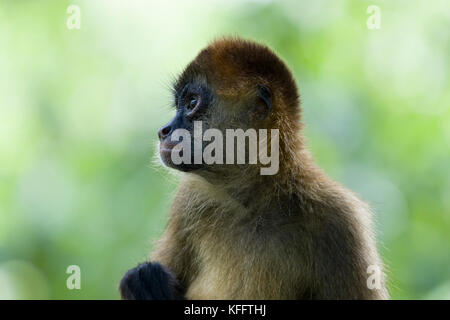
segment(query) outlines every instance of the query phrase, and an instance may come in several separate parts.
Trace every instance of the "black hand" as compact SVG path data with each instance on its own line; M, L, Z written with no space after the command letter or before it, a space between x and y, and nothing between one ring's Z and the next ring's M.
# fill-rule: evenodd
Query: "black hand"
M156 262L145 262L130 270L125 274L120 283L119 289L121 294L122 299L129 300L170 300L183 299L181 292L180 287L176 278L170 270L164 266Z

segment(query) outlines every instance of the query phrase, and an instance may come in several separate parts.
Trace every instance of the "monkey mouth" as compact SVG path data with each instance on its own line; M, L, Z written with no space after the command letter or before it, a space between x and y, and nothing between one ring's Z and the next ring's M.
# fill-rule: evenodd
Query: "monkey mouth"
M173 147L171 148L160 147L160 152L163 153L169 154L170 153L173 151Z
M165 141L161 141L160 144L159 149L161 153L170 153L174 150L173 149L177 144L178 143L173 143Z
M184 149L178 150L174 150L175 146L179 145L179 142L174 143L171 141L161 141L159 148L160 158L165 165L174 169L179 170L185 172L191 171L199 169L203 167L201 164L193 164L193 158L190 163L186 163L176 164L173 162L172 155L173 151L177 153L179 157L183 157Z
M170 163L172 162L171 158L173 150L173 147L171 147L161 146L159 150L161 157L166 164Z
M162 141L160 142L159 151L160 155L163 162L167 165L171 167L175 167L172 161L172 153L177 143L173 143L170 141ZM181 157L183 150L179 151Z

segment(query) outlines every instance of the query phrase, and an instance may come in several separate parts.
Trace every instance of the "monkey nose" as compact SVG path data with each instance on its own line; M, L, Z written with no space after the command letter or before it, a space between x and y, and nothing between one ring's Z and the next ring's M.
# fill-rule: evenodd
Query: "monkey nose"
M169 125L165 125L167 126L163 126L158 132L158 136L160 140L162 140L169 136L172 130L171 126Z

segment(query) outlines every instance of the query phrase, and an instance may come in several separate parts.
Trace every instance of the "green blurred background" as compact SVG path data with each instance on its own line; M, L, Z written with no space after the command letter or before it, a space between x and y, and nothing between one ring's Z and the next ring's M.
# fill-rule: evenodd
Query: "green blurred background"
M118 298L117 285L124 272L145 258L164 228L170 203L178 178L155 163L156 130L172 116L170 86L172 80L203 46L216 36L237 35L267 43L282 56L295 73L301 91L307 139L316 159L329 175L356 191L374 207L381 254L389 268L390 290L394 299L450 298L450 46L450 1L407 0L231 1L122 1L118 0L54 1L1 0L0 5L0 298L101 299ZM66 268L73 263L81 267L81 290L68 290ZM381 8L381 30L368 30L366 8L373 3ZM66 28L69 4L78 4L81 10L81 30Z

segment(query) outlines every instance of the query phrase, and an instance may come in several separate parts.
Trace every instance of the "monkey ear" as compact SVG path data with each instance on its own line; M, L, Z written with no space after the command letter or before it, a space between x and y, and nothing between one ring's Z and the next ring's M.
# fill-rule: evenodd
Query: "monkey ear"
M258 84L257 87L258 92L257 94L258 96L262 101L266 107L267 110L265 111L269 112L272 108L272 102L270 89L266 86L261 84Z

